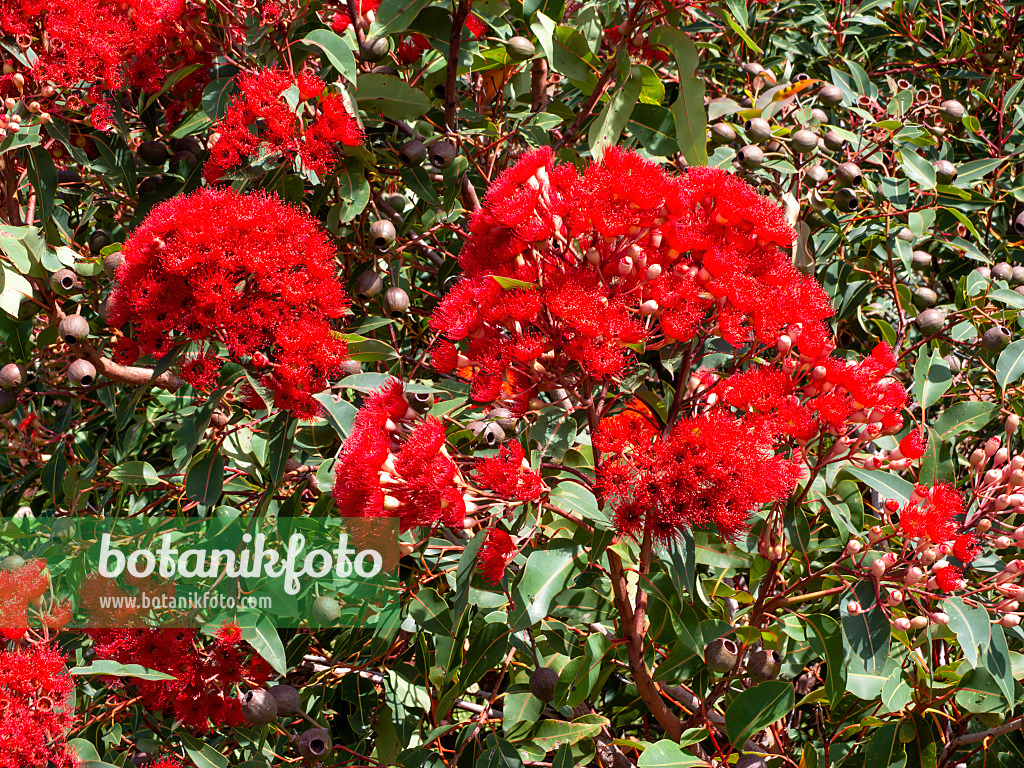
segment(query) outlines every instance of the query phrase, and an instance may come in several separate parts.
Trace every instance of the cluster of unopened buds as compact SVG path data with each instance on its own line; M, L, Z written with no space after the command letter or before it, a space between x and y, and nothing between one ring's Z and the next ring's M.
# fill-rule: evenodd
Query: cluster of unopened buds
M12 134L17 134L23 127L25 119L21 113L20 106L30 115L35 115L41 124L48 124L51 118L48 112L44 111L41 103L38 99L25 96L21 99L10 96L4 99L4 110L0 111L0 140ZM24 75L16 73L11 76L11 80L19 91L23 91L26 83ZM56 92L52 86L44 86L39 95L44 98L52 98ZM9 74L6 70L10 68L9 64L4 66L5 74Z
M1012 455L999 437L989 438L983 448L975 449L970 458L971 487L978 504L977 518L1008 510L1015 513L1024 513L1024 455ZM1003 423L1007 437L1012 436L1020 427L1020 418L1015 414L1010 414ZM996 540L1008 539L1001 547L1009 546L1008 536L1012 536L1020 543L1024 542L1024 526L1006 535L996 534Z

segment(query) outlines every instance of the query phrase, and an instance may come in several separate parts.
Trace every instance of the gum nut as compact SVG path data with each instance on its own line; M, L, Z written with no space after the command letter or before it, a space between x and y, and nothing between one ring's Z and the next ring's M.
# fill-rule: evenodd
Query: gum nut
M735 129L727 123L721 122L713 125L711 129L711 137L713 142L717 144L728 144L737 139L737 135Z
M981 344L983 349L992 352L996 352L1001 351L1009 345L1012 337L1009 329L1004 326L997 326L987 330L982 337Z
M748 75L755 76L765 71L762 65L757 62L746 62L741 65L742 71Z
M301 698L299 693L293 686L282 684L269 689L270 693L276 701L278 713L282 715L295 715L302 712Z
M388 251L396 239L396 230L394 224L390 221L386 219L381 219L372 223L369 229L369 234L374 247L377 251L382 252Z
M1012 268L1011 282L1016 285L1024 284L1024 266L1018 265Z
M319 596L313 603L311 608L310 623L314 626L328 626L337 621L340 616L340 606L336 599L326 596Z
M828 131L823 137L824 146L830 151L839 151L843 149L846 143L845 140L834 131Z
M927 271L931 268L933 260L930 253L918 250L912 251L912 262L911 266L914 271L923 272Z
M1013 228L1014 232L1018 235L1024 236L1024 210L1015 217L1013 224Z
M359 47L359 57L361 61L372 63L378 62L384 59L388 54L390 50L390 40L386 37L367 38Z
M765 141L771 137L771 127L767 120L758 117L749 119L744 125L744 131L750 141L754 143L759 143Z
M429 158L432 165L437 168L442 169L448 167L457 155L457 151L454 145L447 141L438 141L431 145L429 149Z
M426 157L427 151L425 144L421 141L414 139L405 143L401 148L399 152L399 159L405 166L416 166L422 164Z
M65 343L69 345L74 345L88 338L90 330L88 321L82 316L78 314L66 315L59 325L58 333Z
M957 169L954 164L946 160L940 160L934 163L934 168L936 176L936 181L941 184L951 184L957 178Z
M938 301L938 297L935 291L925 286L916 289L912 295L912 300L915 306L921 309L933 306Z
M737 152L737 161L745 168L750 169L754 169L758 167L763 163L764 157L762 150L756 145L752 144L744 147Z
M709 669L715 672L725 672L731 670L736 664L738 657L738 648L734 641L727 638L720 637L713 640L706 646L704 654L705 662Z
M555 670L548 667L538 667L531 674L529 680L529 687L532 694L545 703L550 703L554 699L556 687L559 679L559 675Z
M380 275L372 270L367 270L359 275L356 279L353 287L357 297L361 300L365 301L375 297L384 289L384 282Z
M74 384L85 387L91 386L95 380L97 372L93 364L89 361L85 359L79 359L72 362L68 369L68 378Z
M308 760L311 760L325 756L330 750L332 745L330 734L326 729L320 728L313 728L305 731L299 736L297 747L300 755Z
M93 253L97 253L113 242L112 235L110 231L106 229L100 228L93 231L89 236L88 243L90 249Z
M811 113L812 118L818 121L819 124L828 124L828 115L822 109L818 108L812 108Z
M0 415L11 413L17 407L18 399L14 393L0 390Z
M814 151L818 145L818 137L814 132L804 129L802 129L795 132L792 136L790 142L792 150L798 154L805 154Z
M536 48L532 41L525 37L521 36L514 36L504 43L505 50L510 59L514 61L524 61L533 57L536 52Z
M15 392L21 389L25 384L27 376L27 371L26 367L18 363L11 362L0 368L0 390L7 392Z
M939 333L944 329L946 322L947 314L944 310L936 308L931 308L923 311L917 316L916 321L921 332L927 335L933 335Z
M772 680L778 677L781 671L782 658L777 651L770 649L761 649L751 654L746 666L748 674L753 681L760 682Z
M838 87L834 85L829 84L821 87L818 91L816 95L818 102L825 106L835 106L841 103L843 96L842 90Z
M393 318L397 318L403 315L408 311L410 304L408 294L402 288L396 287L391 287L384 294L383 306L386 315Z
M947 364L953 374L959 373L962 368L962 361L954 355L950 354L942 357Z
M263 689L256 689L245 692L238 697L241 706L243 715L249 724L258 725L266 725L276 720L278 715L278 709L276 699L267 691Z
M902 227L897 233L897 238L905 242L912 243L916 239L912 231L907 227Z
M140 144L137 150L138 155L145 165L152 166L162 166L171 155L165 144L159 141L147 141Z
M813 165L806 168L804 172L804 178L811 187L816 187L824 183L828 177L828 172L822 165Z
M959 101L953 100L946 100L940 106L940 116L942 120L948 124L952 124L961 120L965 113L965 108Z
M492 447L500 444L505 441L506 437L505 433L501 426L495 422L490 422L485 426L480 435L481 439L487 446Z
M862 183L863 179L862 172L856 164L851 162L846 162L839 165L835 175L837 184L843 187L858 186Z
M852 189L843 187L837 190L834 196L834 201L837 209L843 212L853 212L859 209L860 205L858 193Z
M106 276L110 278L114 278L118 269L124 262L124 257L121 252L117 252L104 257L102 267Z
M51 288L55 291L61 293L66 293L71 291L78 286L78 281L76 273L72 270L67 268L62 268L51 275L50 280Z
M992 278L1005 281L1009 281L1013 275L1013 267L1008 263L1004 262L1000 262L991 267L991 274Z

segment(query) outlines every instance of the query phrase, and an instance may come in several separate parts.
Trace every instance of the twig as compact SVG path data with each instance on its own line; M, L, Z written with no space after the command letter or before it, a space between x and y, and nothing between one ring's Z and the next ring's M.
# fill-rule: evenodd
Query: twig
M460 0L453 17L449 45L449 54L447 64L445 92L445 119L444 123L446 132L450 134L455 131L456 95L456 80L458 65L458 58L465 22L472 10L473 0Z

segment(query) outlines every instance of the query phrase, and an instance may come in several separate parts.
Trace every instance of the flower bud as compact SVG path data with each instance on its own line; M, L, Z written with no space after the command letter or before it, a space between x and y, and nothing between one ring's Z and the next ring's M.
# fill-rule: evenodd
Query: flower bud
M987 440L984 449L985 455L989 457L993 456L998 450L1002 440L997 436L993 436Z
M990 530L992 524L990 519L986 517L981 519L977 524L976 529L979 534L983 534Z
M649 299L641 304L640 309L640 314L644 316L651 316L656 314L660 308L657 302L653 299Z
M788 335L782 334L779 338L776 345L778 350L781 354L787 354L791 351L793 344L792 340Z
M948 624L950 620L949 616L943 612L935 612L930 614L930 619L933 624L944 626Z
M862 612L862 608L859 602L852 601L847 604L846 608L849 615L854 616L858 615Z
M892 621L893 629L904 632L910 630L912 626L911 620L901 617Z
M848 543L846 547L846 551L848 555L855 555L859 553L862 549L862 544L856 539L851 539Z
M887 602L890 606L894 606L900 604L903 600L903 593L899 590L894 590L888 594Z
M1004 422L1004 430L1008 436L1016 432L1020 425L1020 417L1015 414L1010 414Z
M915 566L908 569L907 573L904 579L904 584L909 587L918 583L923 579L924 574L921 568Z
M871 527L868 533L868 538L869 544L874 545L881 539L883 535L881 527L877 525Z
M928 625L929 621L927 617L923 616L917 616L910 620L910 625L912 629L922 629Z
M1000 619L998 623L1005 628L1013 628L1020 625L1020 617L1016 614L1007 614Z
M996 549L1002 549L1006 548L1010 546L1011 542L1010 538L1004 535L1002 535L995 538L992 543Z
M887 566L886 562L880 558L873 561L871 565L871 570L872 574L876 579L880 579L885 573Z

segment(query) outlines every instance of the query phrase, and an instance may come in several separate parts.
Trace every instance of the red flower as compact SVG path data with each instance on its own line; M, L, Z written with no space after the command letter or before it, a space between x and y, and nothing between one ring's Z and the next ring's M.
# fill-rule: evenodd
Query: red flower
M132 365L137 361L140 356L140 347L136 341L126 337L122 337L116 342L112 356L114 361L122 365Z
M487 375L471 396L481 403L501 395L498 386L506 371L514 370L528 389L542 379L556 380L562 375L615 379L627 367L634 346L653 340L689 341L704 323L716 319L716 332L733 346L774 345L784 332L807 357L825 356L833 347L825 319L834 313L827 296L814 280L797 272L786 253L795 237L780 208L759 196L749 185L719 169L694 168L678 178L630 151L612 148L580 175L571 164L554 165L552 151L545 147L525 154L495 180L469 224L470 234L458 258L466 277L452 288L432 314L432 328L454 343L465 343L459 351ZM780 401L771 427L808 440L814 431L811 412ZM836 395L832 410L841 421L850 415L852 399ZM886 382L894 402L899 389ZM493 279L493 275L517 281L510 284ZM870 384L882 389L880 373ZM871 361L871 372L882 367L879 360Z
M772 438L749 428L744 421L718 408L701 415L680 420L665 439L659 435L648 445L627 445L600 468L601 495L612 505L618 530L624 534L639 537L648 530L658 542L669 543L685 528L715 526L725 539L734 540L745 530L749 514L762 505L785 498L793 489L796 479L796 465L772 452Z
M411 64L418 60L426 50L429 50L430 45L427 39L422 35L418 33L412 33L410 36L403 37L396 49L395 54L398 59L402 64L407 65Z
M233 621L226 621L215 630L215 636L218 642L225 645L234 645L240 642L242 637L240 625Z
M486 582L492 585L498 585L504 576L506 567L516 553L516 546L511 537L507 532L498 528L489 528L478 554L478 571Z
M117 285L110 302L107 321L116 327L132 320L140 350L158 357L166 355L176 343L218 341L226 350L224 357L237 361L248 360L257 350L271 362L271 370L262 376L262 383L273 391L277 407L292 410L303 419L317 417L321 408L311 395L323 389L328 378L337 375L346 356L346 344L333 336L329 322L347 311L347 298L335 275L335 250L316 220L266 194L242 195L228 188L208 189L172 199L154 208L125 244ZM181 365L181 375L199 388L210 387L215 377L217 359L209 351Z
M962 571L957 567L953 566L944 566L935 571L934 577L940 589L947 593L953 592L959 589L963 586L964 582Z
M198 391L208 391L212 389L216 382L221 366L221 360L213 354L203 353L189 358L179 366L179 373L181 377Z
M68 701L74 690L74 685L65 666L66 657L52 645L38 645L23 650L0 651L0 768L20 768L49 765L64 768L80 765L76 752L66 744L67 733L77 724L78 719Z
M964 503L961 494L949 484L941 484L929 489L925 489L925 500L909 502L903 509L900 516L900 528L908 538L927 539L936 544L948 543L956 539L958 524L954 518L964 513Z
M465 29L475 38L480 38L486 35L488 27L480 18L473 14L470 14L466 19L464 25Z
M494 491L504 500L535 501L540 499L546 490L543 480L526 462L523 447L516 441L510 441L502 445L498 455L479 459L476 463L476 479L484 487Z
M972 533L963 533L957 537L952 547L952 554L962 563L966 564L970 563L978 557L981 553L982 549L978 540Z
M920 431L913 429L900 441L899 447L900 451L904 457L913 460L920 458L924 455L927 450L927 441Z
M444 426L437 418L428 418L411 427L407 419L414 415L405 399L401 382L392 378L385 386L369 395L356 416L351 434L342 446L335 464L334 498L342 515L354 517L399 517L403 531L415 526L437 525L461 526L467 510L466 503L456 480L461 480L459 469L446 449Z
M301 130L298 117L282 96L285 90L297 84L303 101L320 95L324 88L322 81L305 71L297 77L287 70L279 67L262 69L240 75L238 83L239 91L214 129L220 135L204 168L204 175L208 181L216 182L228 171L254 158L279 155L288 160L299 155L306 166L320 173L327 173L338 157L334 143L355 146L362 142L362 132L357 121L348 111L340 94L330 92L319 99L320 111L305 130Z

